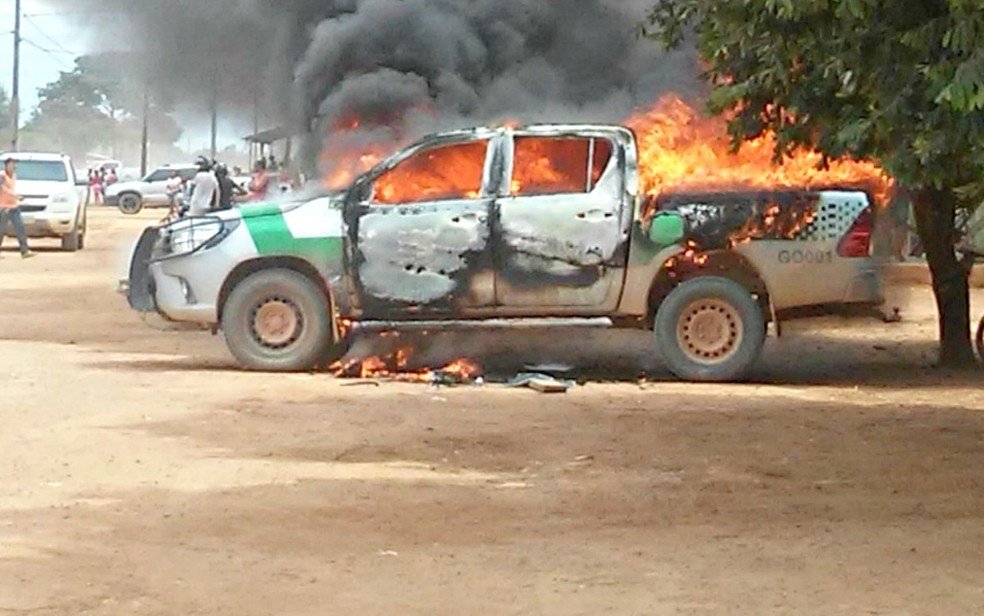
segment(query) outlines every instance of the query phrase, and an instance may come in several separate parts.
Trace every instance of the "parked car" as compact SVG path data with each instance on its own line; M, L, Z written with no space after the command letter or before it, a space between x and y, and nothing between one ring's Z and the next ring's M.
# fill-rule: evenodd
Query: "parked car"
M62 154L48 153L17 152L0 154L0 161L12 157L16 162L17 187L20 198L20 206L28 238L60 238L62 249L73 252L84 248L87 225L87 207L89 195L89 188L87 179L77 176L71 158ZM8 235L13 231L8 229Z
M119 182L106 188L105 199L106 205L118 207L124 214L133 215L139 213L144 207L164 207L170 205L170 199L166 190L166 184L172 173L177 172L184 182L191 181L199 171L195 165L168 165L156 169L141 180Z
M819 305L882 303L881 275L869 257L871 214L867 194L853 191L732 193L666 196L657 200L638 196L637 155L634 133L619 127L578 125L469 130L432 136L394 156L359 178L349 190L305 201L263 204L148 229L135 247L129 275L123 285L135 310L157 311L172 321L199 323L223 331L230 350L245 368L269 371L302 371L343 354L350 324L428 322L433 329L461 320L583 317L615 326L654 331L663 360L678 377L696 381L734 380L745 375L761 351L769 323L789 309Z

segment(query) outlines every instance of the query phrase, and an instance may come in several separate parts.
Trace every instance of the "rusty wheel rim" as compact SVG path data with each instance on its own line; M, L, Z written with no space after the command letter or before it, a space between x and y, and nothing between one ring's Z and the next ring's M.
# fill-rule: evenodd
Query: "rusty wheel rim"
M703 299L691 303L683 312L678 322L677 333L680 346L689 359L702 364L719 364L731 358L739 349L743 338L743 327L741 318L736 308L727 302L716 299Z
M300 335L303 323L303 319L298 307L288 300L280 298L271 298L258 305L253 312L251 321L253 336L258 343L267 348L276 350L285 348L296 342Z

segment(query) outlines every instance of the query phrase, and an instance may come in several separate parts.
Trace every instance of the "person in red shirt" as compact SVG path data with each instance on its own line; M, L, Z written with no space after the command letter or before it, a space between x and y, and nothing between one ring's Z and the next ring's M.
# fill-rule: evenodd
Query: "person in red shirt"
M8 222L13 226L18 239L21 253L23 258L30 258L36 255L29 250L27 239L16 190L16 163L11 157L3 161L3 171L0 171L0 246L2 246Z
M252 177L248 187L250 194L250 201L256 202L266 200L269 196L269 189L270 179L265 160L259 159L254 167Z

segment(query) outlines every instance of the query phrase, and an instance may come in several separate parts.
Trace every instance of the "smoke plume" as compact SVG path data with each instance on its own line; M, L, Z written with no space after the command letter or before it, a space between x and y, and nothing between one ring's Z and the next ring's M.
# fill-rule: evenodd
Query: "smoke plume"
M141 59L138 78L168 89L176 98L205 105L216 95L224 112L250 113L257 97L280 121L319 144L326 133L357 118L361 126L386 125L411 134L445 127L480 124L506 118L522 121L619 121L635 106L651 103L659 93L671 89L688 95L696 91L696 65L692 53L662 55L657 44L636 38L636 26L644 14L646 0L275 0L49 0L84 16L94 39L135 52Z

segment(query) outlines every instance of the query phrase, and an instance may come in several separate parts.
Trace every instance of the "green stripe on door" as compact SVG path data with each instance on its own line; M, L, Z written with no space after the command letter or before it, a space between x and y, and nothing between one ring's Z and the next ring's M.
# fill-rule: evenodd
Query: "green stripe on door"
M244 217L244 221L248 229L259 254L265 256L296 256L304 258L322 272L327 268L336 269L341 267L344 243L341 237L310 238L295 238L291 233L282 212L278 207L275 211L271 211L268 215Z

